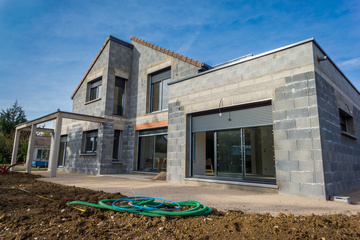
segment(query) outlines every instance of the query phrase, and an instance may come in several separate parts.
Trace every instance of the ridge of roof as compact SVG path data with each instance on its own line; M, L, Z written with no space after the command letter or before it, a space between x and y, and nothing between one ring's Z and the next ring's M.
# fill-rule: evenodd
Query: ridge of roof
M131 36L131 38L130 39L135 42L139 43L145 46L153 49L160 52L170 56L178 59L185 62L200 68L205 64L201 62L195 60L182 55L166 49L158 46L156 45L143 40L136 37Z

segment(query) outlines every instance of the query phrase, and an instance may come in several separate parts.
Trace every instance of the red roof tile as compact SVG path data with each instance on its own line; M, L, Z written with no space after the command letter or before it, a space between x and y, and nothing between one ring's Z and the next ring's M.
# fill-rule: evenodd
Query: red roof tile
M151 48L157 51L161 52L165 54L186 62L197 67L201 68L203 65L203 63L186 57L177 53L174 52L158 46L150 43L138 38L132 36L131 39L133 41L139 43L143 45Z

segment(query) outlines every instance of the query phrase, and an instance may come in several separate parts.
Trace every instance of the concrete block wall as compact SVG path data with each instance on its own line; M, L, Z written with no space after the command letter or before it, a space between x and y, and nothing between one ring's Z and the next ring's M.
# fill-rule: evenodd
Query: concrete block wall
M86 79L81 85L77 92L73 98L73 108L72 112L76 113L87 114L85 115L104 116L105 114L105 102L107 91L106 93L107 85L108 70L110 47L109 42L102 52L89 73L87 79L93 75L102 75L102 86L101 99L90 103L86 103L87 101L87 83Z
M273 103L274 136L276 167L276 178L280 194L297 195L325 199L325 193L324 176L321 149L321 144L319 122L317 98L316 94L315 73L313 71L291 76L285 78L286 82L283 86L275 87L275 97Z
M336 195L343 195L360 188L360 93L333 63L331 59L324 61L315 61L316 76L317 94L319 108L320 128L322 151L324 166L324 172L327 198ZM340 108L350 114L353 118L354 128L355 132L350 136L341 134L339 112ZM314 44L314 59L327 55L318 45Z
M167 166L167 182L184 182L186 174L186 162L184 161L186 158L186 147L185 143L186 135L186 116L184 112L184 108L182 107L180 102L169 104L169 112L168 135Z
M218 109L220 100L223 98L224 107L233 106L272 99L273 108L276 172L277 183L282 194L311 196L317 198L325 198L324 182L318 114L315 81L312 41L304 43L247 60L241 63L217 70L212 70L191 78L170 85L170 101L172 107L179 100L185 115L211 109ZM188 164L189 158L186 153L187 149L181 149L177 152L171 152L171 157L180 166ZM174 141L168 141L168 147L169 151L180 142L186 142L185 134ZM169 111L169 133L174 123ZM175 123L185 126L181 119L174 118ZM186 174L182 171L176 179L181 179L180 174ZM187 167L183 167L184 172Z
M133 50L132 67L130 86L130 96L127 101L128 109L128 117L132 119L135 118L135 121L128 122L124 132L129 132L124 135L123 155L126 160L124 163L124 167L128 173L129 171L136 170L137 144L137 137L134 129L136 125L159 122L168 120L169 111L165 111L153 113L149 113L149 98L150 88L148 75L153 71L156 71L171 66L171 81L175 81L181 78L197 74L198 72L198 68L190 64L169 56L165 54L143 45L136 42L131 42L134 46ZM173 166L174 162L169 159L172 153L171 150L168 154L168 166L167 171L169 175L168 180L171 181L175 181L173 171L183 174L180 170L178 166ZM168 136L168 144L172 141L170 136ZM181 181L178 176L176 181Z
M359 141L360 137L359 131L360 121L360 113L359 108L355 107L352 108L354 124L357 128L356 135L357 139L341 134L339 114L339 104L336 97L336 90L323 78L317 73L316 78L318 93L319 111L321 130L322 144L324 164L325 180L327 197L338 195L346 194L352 191L360 188L360 145Z
M171 81L175 81L181 78L197 74L199 69L197 67L172 57L136 42L131 42L134 46L133 53L133 61L131 77L131 95L132 97L130 105L131 110L130 117L137 117L137 124L149 123L168 120L168 116L167 111L156 113L149 113L149 83L148 74L151 73L149 69L159 70L166 67L171 67ZM131 106L136 102L136 108Z
M97 155L87 155L81 154L83 145L82 146L83 132L85 131L98 129L98 138L101 139L103 132L102 128L100 124L92 123L78 122L69 127L67 131L68 136L67 149L67 153L65 165L65 169L70 172L78 172L90 174L100 174L100 162L101 150L97 151ZM98 140L98 144L102 144L102 140Z
M105 115L109 116L113 116L114 91L115 82L116 70L120 70L122 72L126 75L130 76L132 64L132 48L123 45L116 42L110 41L109 60L108 72L107 77L106 99L105 106L106 104L105 111ZM127 85L129 85L130 77L127 82ZM123 78L128 79L124 76L118 76ZM123 118L123 117L116 116L116 117ZM128 108L125 109L128 110Z
M96 174L109 174L122 173L126 172L126 166L120 163L113 164L112 157L114 132L115 128L122 131L122 140L127 140L129 131L123 131L127 122L126 117L113 116L114 88L116 71L120 71L130 76L132 61L132 48L110 40L102 52L89 73L87 78L82 84L73 99L73 112L82 114L107 117L110 122L103 124L99 127L97 143L98 144L96 156L90 156L82 154L75 155L69 159L68 171L85 172ZM101 99L93 102L87 103L87 82L86 80L94 76L102 76L102 88ZM69 141L78 147L82 140L82 134L78 133L74 139L69 133ZM128 152L127 148L122 148L121 157L127 156ZM76 125L76 121L64 121L68 127L71 122ZM93 168L92 172L88 169ZM95 163L96 167L88 167L94 166Z

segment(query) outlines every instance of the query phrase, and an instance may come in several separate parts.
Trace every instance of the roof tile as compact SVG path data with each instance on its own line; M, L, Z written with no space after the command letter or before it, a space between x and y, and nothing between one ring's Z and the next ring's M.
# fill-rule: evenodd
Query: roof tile
M136 42L160 52L178 59L182 61L186 62L200 68L202 67L203 63L189 58L187 57L174 52L158 46L145 41L136 37L133 37L132 35L131 40L135 42Z

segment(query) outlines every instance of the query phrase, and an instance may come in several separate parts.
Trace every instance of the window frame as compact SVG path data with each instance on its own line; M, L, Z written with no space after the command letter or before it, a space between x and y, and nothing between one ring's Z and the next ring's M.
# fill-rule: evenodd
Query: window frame
M83 139L84 137L83 143L82 152L86 154L96 154L97 150L97 144L98 134L98 130L91 130L89 131L85 131L83 134ZM89 150L87 149L88 145L88 141L93 138L91 146L91 150Z
M87 102L90 102L95 101L101 99L102 83L102 77L100 77L88 83L88 87ZM94 93L95 91L95 95Z
M115 128L114 133L113 144L112 161L118 162L120 161L121 149L122 131L120 130L116 130ZM117 158L114 158L114 154L115 144L116 143L115 140L119 141L118 142L116 148L117 146ZM115 134L118 133L118 136Z
M113 115L120 116L124 117L125 115L126 99L126 95L127 79L121 77L115 76L114 91L114 96L113 111ZM122 111L121 113L117 113L118 99L115 99L115 92L117 87L120 87L115 85L117 80L119 81L123 81L124 83L124 89L122 99ZM115 103L117 103L116 105L115 107Z
M343 135L356 139L355 134L354 121L353 116L346 111L340 108L339 109L339 121L340 133Z
M166 111L168 110L168 101L166 107L163 106L164 96L164 85L171 81L171 67L167 67L165 68L150 74L149 75L150 92L149 97L149 113L152 113ZM154 105L153 107L154 99L154 85L156 84L159 83L158 104L159 106L157 110L154 110ZM154 77L158 77L162 75L159 74L162 74L165 73L165 76L158 79L154 80ZM169 98L169 94L167 94L167 99ZM166 72L169 72L169 75L166 74ZM168 86L167 89L168 91Z

